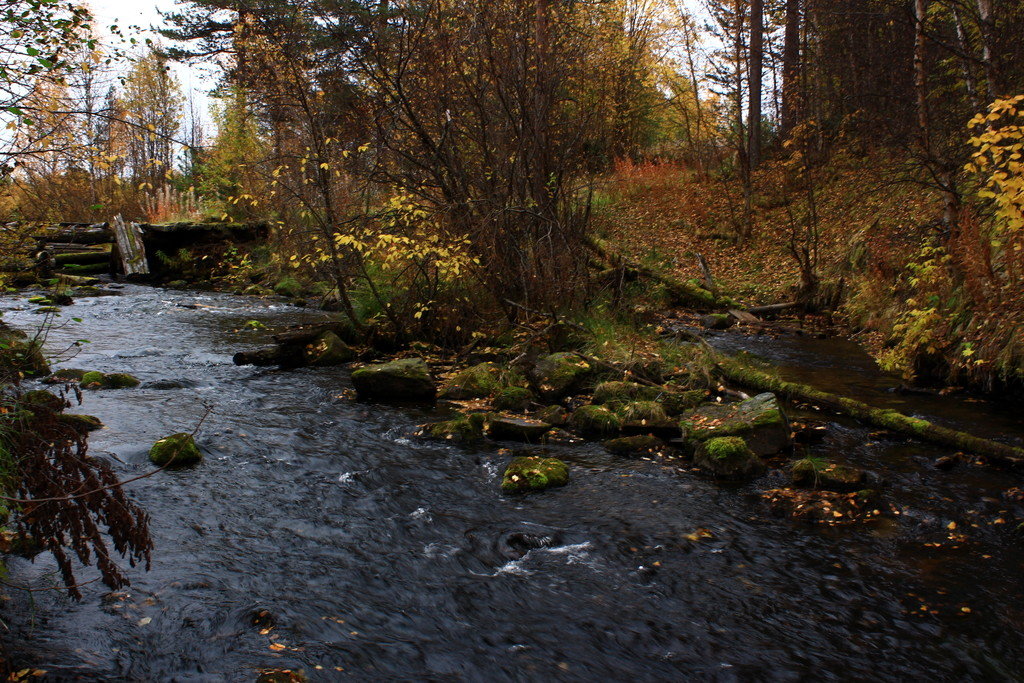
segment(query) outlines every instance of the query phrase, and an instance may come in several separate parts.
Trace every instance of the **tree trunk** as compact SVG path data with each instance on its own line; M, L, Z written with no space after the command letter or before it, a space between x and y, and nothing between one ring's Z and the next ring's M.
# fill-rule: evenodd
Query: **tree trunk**
M751 0L750 37L749 48L748 105L748 162L751 170L756 169L760 161L761 151L761 134L763 75L763 61L764 57L763 40L763 0Z
M801 83L801 53L800 49L801 23L801 15L800 0L786 0L784 38L782 61L782 79L781 134L783 139L788 138L799 119Z

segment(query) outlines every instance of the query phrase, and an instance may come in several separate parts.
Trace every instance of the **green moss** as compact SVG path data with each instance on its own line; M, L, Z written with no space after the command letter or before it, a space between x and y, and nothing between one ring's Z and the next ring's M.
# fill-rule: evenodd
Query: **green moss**
M422 432L434 438L452 440L470 440L482 438L485 421L485 416L481 413L475 413L468 415L463 415L446 421L425 425Z
M201 451L197 447L191 434L185 433L178 433L159 440L152 447L149 454L149 459L158 466L183 467L201 462L203 458Z
M521 412L525 411L533 400L533 394L529 389L522 387L508 387L499 390L494 394L493 401L494 408L498 410L506 410L516 412Z
M699 445L694 457L694 463L720 480L737 481L757 476L764 473L766 469L765 465L749 447L743 438L732 436L712 438Z
M89 415L73 414L61 413L58 417L58 421L68 425L77 430L85 432L101 429L104 425L97 417Z
M104 388L113 389L133 388L139 386L140 382L136 377L126 373L111 373L104 376L103 384Z
M725 460L732 459L750 452L744 440L739 437L719 437L708 440L706 446L709 456L717 460Z
M616 411L622 418L626 422L636 422L659 423L667 421L668 417L664 408L660 403L653 401L634 401L623 405Z
M614 433L621 429L622 421L620 417L606 407L594 405L588 405L581 407L574 411L570 419L570 425L576 430L585 435L606 435Z
M421 358L406 358L385 363L369 365L354 371L351 377L360 398L375 398L399 401L410 400L432 400L436 394L436 388L425 361Z
M70 368L63 368L57 370L43 381L49 384L80 382L87 371L82 369Z
M856 491L863 484L865 477L865 472L859 468L838 464L830 464L818 458L804 458L794 463L791 469L791 477L796 485L842 492Z
M440 396L447 399L458 400L487 397L491 395L505 384L502 377L504 372L502 368L495 363L484 362L461 371L447 381L440 392Z
M662 395L662 390L656 387L651 387L625 381L609 381L598 384L594 391L593 400L594 404L604 404L625 403L636 400L647 401L655 401Z
M534 416L538 419L548 423L554 426L561 426L566 424L568 420L568 412L563 406L557 405L551 405L537 411Z
M32 390L24 393L21 397L21 403L31 408L33 406L44 406L54 411L58 411L64 407L65 403L63 399L45 390Z
M105 376L104 373L97 371L91 371L84 373L80 380L80 385L84 388L101 388L103 385Z
M667 391L661 395L660 402L667 414L672 415L677 415L685 411L696 407L703 403L707 398L707 391L698 389L687 391Z
M274 293L280 296L294 298L301 296L303 289L300 283L294 277L284 277L275 284L273 288Z
M594 368L585 360L574 353L552 353L537 364L536 370L539 378L537 388L542 398L549 400L557 400L580 389L585 381L594 373Z
M568 483L568 466L560 460L552 458L530 457L520 457L513 460L509 465L504 474L501 487L504 492L520 492L545 489L551 487L564 485Z
M46 296L39 295L27 298L28 303L40 305L48 305L53 303L50 298Z
M323 367L340 365L354 360L357 353L350 347L337 335L331 331L325 331L304 348L304 355L309 365L316 367Z

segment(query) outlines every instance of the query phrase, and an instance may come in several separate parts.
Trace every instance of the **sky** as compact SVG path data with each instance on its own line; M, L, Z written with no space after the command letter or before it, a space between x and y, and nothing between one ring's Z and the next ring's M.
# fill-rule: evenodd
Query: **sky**
M126 37L133 36L141 41L145 38L157 39L157 34L150 28L161 25L159 10L168 11L175 9L178 3L174 0L92 0L86 3L94 14L94 28L97 34L106 40L110 35L109 27L113 24L118 25ZM215 84L216 77L210 70L179 64L173 64L172 69L182 86L183 93L192 95L203 120L208 121L209 98L208 93ZM141 33L129 28L134 26L140 27Z

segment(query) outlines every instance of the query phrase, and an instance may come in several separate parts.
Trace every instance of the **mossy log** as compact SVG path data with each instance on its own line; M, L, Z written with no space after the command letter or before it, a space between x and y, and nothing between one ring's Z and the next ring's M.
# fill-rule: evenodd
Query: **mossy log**
M807 385L784 381L728 356L718 356L716 364L724 378L737 384L763 392L774 392L792 400L798 400L831 409L873 426L908 435L924 441L986 457L994 463L1016 467L1024 464L1024 449L985 439L905 415L895 410L876 408L862 402L820 390Z
M85 265L90 264L109 264L111 260L111 253L108 251L94 250L76 252L60 253L53 255L53 262L57 267L73 264Z
M704 309L726 309L731 303L722 299L696 283L688 281L678 281L643 265L629 260L611 250L603 240L595 237L589 237L586 244L604 261L617 270L628 280L643 278L656 282L664 286L669 295L679 304ZM607 271L603 274L607 277Z

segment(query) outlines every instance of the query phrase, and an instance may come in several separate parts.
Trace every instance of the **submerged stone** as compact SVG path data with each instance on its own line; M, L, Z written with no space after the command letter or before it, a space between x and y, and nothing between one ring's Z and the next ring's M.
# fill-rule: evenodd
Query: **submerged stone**
M50 384L69 383L80 382L87 371L83 369L71 368L63 368L55 371L48 377L43 380L44 383Z
M607 440L603 442L604 447L611 452L618 455L632 455L646 453L656 452L664 449L666 445L664 441L652 435L639 435L618 438Z
M697 447L694 457L694 463L717 479L729 481L740 481L755 478L765 473L766 467L759 457L750 449L743 438L732 436L709 438Z
M680 425L684 438L694 447L713 437L741 436L757 456L775 455L790 444L790 433L788 421L773 393L764 393L737 403L708 405L689 412L681 420Z
M407 358L389 362L365 366L352 373L352 380L359 398L374 398L392 400L432 400L436 394L436 388L426 363L422 358Z
M794 484L802 487L822 489L837 492L853 492L861 489L866 481L866 472L860 468L833 463L827 464L807 458L795 462L791 469L791 474Z
M541 490L551 487L562 486L568 483L568 466L560 460L553 458L546 458L532 456L515 458L509 465L504 474L501 487L504 492L519 492Z
M80 380L81 387L87 389L118 389L133 388L139 386L140 382L137 378L127 373L112 373L108 374L97 371L90 371L83 374Z
M187 433L179 433L159 439L152 447L149 454L149 459L158 466L182 467L202 462L203 455L196 445L192 435Z

